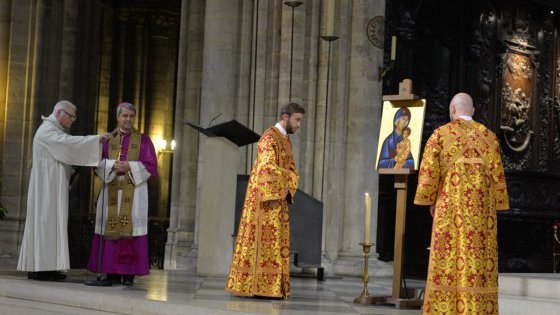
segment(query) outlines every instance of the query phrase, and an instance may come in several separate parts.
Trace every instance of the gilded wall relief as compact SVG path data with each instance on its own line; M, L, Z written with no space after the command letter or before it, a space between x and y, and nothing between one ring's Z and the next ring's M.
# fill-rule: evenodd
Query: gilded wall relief
M501 115L501 119L500 128L504 136L505 142L510 149L516 152L523 152L528 148L533 134L530 117L533 104L533 93L535 81L535 73L536 67L533 54L530 50L530 46L526 45L520 48L517 43L506 41L507 50L503 57L502 66Z

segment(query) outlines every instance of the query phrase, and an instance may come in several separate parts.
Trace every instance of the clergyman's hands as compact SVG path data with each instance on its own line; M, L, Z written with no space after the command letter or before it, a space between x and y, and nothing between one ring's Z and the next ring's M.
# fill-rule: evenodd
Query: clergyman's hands
M113 167L114 170L118 173L127 173L129 170L130 172L130 166L128 162L129 161L116 161Z
M111 133L101 133L103 134L99 134L99 139L100 143L106 142L110 140L112 137Z
M436 206L432 205L430 206L430 210L429 210L432 217L434 216L434 211L435 207Z

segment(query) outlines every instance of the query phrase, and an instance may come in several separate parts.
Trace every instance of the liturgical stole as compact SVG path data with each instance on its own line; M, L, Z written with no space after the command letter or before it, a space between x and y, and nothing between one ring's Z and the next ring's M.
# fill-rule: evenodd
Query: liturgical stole
M108 190L108 207L109 211L104 236L109 239L131 238L133 230L132 217L132 205L134 197L134 193L135 187L130 176L130 170L123 176L118 175L109 183ZM134 130L130 134L126 161L138 161L141 139L141 134ZM110 140L109 145L109 158L117 161L121 161L122 149L121 139L123 137L119 129L118 135ZM122 191L120 213L118 210L118 190Z

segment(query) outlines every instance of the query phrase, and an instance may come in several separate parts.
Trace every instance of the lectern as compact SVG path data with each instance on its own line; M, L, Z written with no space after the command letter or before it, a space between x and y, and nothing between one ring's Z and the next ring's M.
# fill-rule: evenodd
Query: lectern
M261 136L234 120L206 128L204 128L192 123L185 121L185 123L207 136L202 141L201 149L202 158L199 164L197 203L200 207L199 216L197 274L204 276L223 276L227 274L232 254L232 241L231 236L234 231L234 224L237 172L239 152L239 147L258 141Z

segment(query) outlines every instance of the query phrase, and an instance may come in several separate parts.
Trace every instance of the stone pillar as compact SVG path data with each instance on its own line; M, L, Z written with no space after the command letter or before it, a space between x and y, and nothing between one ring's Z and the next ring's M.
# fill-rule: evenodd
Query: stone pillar
M200 124L207 125L216 115L221 114L220 119L214 123L235 118L238 96L239 48L238 44L240 18L239 17L239 1L207 0L205 10L202 87L200 114ZM202 181L207 180L200 176L200 170L205 167L203 147L199 147L197 186L198 193L196 207L197 219L200 211L200 190ZM200 220L196 219L195 228L195 243L198 243L199 227ZM233 213L235 204L231 204L230 208Z
M346 96L344 92L346 80L339 77L338 73L348 73L348 60L338 57L346 51L349 41L348 36L343 36L339 34L349 34L348 25L340 20L347 16L348 6L336 5L335 10L336 14L335 19L336 23L335 34L328 34L339 36L338 40L330 42L331 48L330 63L329 67L329 42L322 39L319 40L320 50L319 78L317 84L317 88L315 152L315 169L313 190L315 195L324 203L323 220L324 253L329 263L338 258L343 229L342 218L344 211L345 171L345 165L342 164L346 154L344 145L346 132L345 127L347 123L344 109L347 105ZM324 7L327 1L323 0L321 12L321 26L326 25L326 11ZM324 27L321 27L321 32L324 32ZM332 271L327 267L328 272ZM327 99L327 89L329 94Z
M12 0L0 0L0 126L4 126L5 122L6 98L7 100L7 81L10 41L10 33L11 11ZM4 128L0 128L0 141L4 142ZM0 145L0 156L2 156L4 149L3 145ZM1 172L2 165L0 165L0 170Z
M102 19L101 23L102 27L99 61L99 85L97 109L97 118L96 133L107 131L110 117L114 117L109 112L111 102L113 101L111 93L112 65L112 60L113 42L115 41L113 29L112 27L114 18L112 10L102 7L101 12Z
M4 18L0 21L5 25L11 23L9 38L2 37L1 45L9 44L10 49L7 67L8 73L6 89L10 93L5 96L5 103L0 104L5 107L3 128L2 183L2 203L9 211L7 216L0 226L0 258L0 264L15 266L19 252L19 245L25 222L29 166L34 128L32 119L38 85L37 79L38 75L37 63L43 42L39 32L44 20L44 7L42 1L29 0L25 1L2 1L1 11ZM3 26L0 31L5 36L5 30ZM9 18L9 22L4 19ZM0 49L5 49L3 45Z
M177 144L174 152L172 174L170 210L170 223L165 255L165 269L195 270L197 250L194 241L195 219L195 211L197 188L198 142L199 135L197 131L185 125L182 121L187 120L195 123L199 123L201 81L202 73L202 58L204 35L204 1L192 1L182 0L179 41L174 133L174 138Z
M63 6L63 11L64 17L62 23L61 50L60 61L59 97L62 99L67 99L75 102L72 96L74 95L73 90L75 61L74 57L76 54L77 17L78 15L77 0L65 0ZM76 104L79 106L82 104Z
M205 14L203 60L203 67L201 105L201 123L207 125L217 114L223 114L217 122L234 118L237 99L237 77L239 69L238 60L238 28L240 22L238 18L239 1L233 1L207 0Z
M360 274L363 267L362 251L358 243L363 241L364 227L364 193L369 192L373 199L377 201L378 183L378 176L375 171L374 167L380 120L382 92L381 81L378 81L378 66L382 64L383 51L375 47L370 43L364 30L370 19L377 15L383 15L384 5L383 1L373 2L362 0L351 1L349 15L347 20L350 37L348 51L349 64L348 81L347 112L348 116L345 153L347 152L345 162L344 201L342 220L342 241L338 259L333 263L334 271L344 274ZM382 263L372 258L370 272L375 275L388 275L392 272L390 268L379 268ZM377 203L373 201L371 232L374 241L376 233Z
M8 69L10 41L10 25L12 0L0 0L0 128L0 156L3 156L4 152L5 141L4 137L5 133L6 113L7 89ZM18 228L18 221L15 219L18 215L17 211L12 210L7 214L7 218L3 221L0 221L0 265L14 265L15 257L17 250ZM6 181L2 178L0 196L5 196L5 190ZM0 165L0 172L4 174L5 165L4 161ZM6 201L4 197L0 201L6 207ZM6 259L1 258L6 257Z
M231 260L233 249L234 216L235 212L233 207L236 197L237 162L239 149L236 145L227 139L214 137L203 139L204 157L204 164L200 169L199 173L204 180L200 182L200 192L196 202L200 209L200 224L201 228L198 233L199 237L197 264L197 275L204 276L226 276L228 271Z

